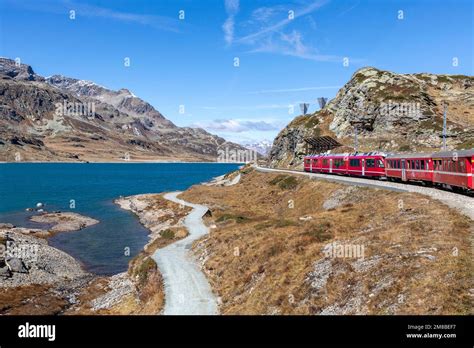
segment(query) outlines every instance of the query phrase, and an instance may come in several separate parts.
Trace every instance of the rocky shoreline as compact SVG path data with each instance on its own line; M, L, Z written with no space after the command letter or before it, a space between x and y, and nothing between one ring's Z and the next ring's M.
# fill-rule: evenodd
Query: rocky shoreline
M17 227L11 224L5 223L0 224L0 246L1 250L0 259L0 286L5 287L13 287L38 284L62 285L66 282L83 278L90 278L90 274L83 270L80 263L71 256L64 252L48 245L46 238L58 233L78 230L99 223L99 221L76 213L62 212L48 213L46 212L31 216L30 221L52 225L49 229Z
M141 252L130 261L128 271L107 277L98 276L85 271L79 262L68 254L48 245L47 238L59 233L79 230L99 223L99 221L76 213L68 212L45 212L42 207L28 210L39 213L30 217L31 221L43 224L41 228L18 227L8 223L0 223L0 247L2 248L0 256L0 314L157 314L162 311L164 304L163 283L155 262L150 257L156 250L187 236L187 231L183 224L183 219L191 209L167 200L160 194L145 194L118 198L114 202L122 208L135 214L143 225L150 231L149 240Z
M47 228L36 228L18 227L8 223L0 223L0 314L59 314L67 307L75 304L77 296L82 289L88 285L96 276L85 271L80 263L70 255L58 249L48 245L47 238L57 233L75 231L99 223L99 221L76 213L66 212L58 212L50 213L40 210L38 215L33 215L29 220L47 225Z
M162 194L140 194L116 199L114 203L136 215L144 226L150 231L149 240L141 252L130 261L128 271L117 274L110 277L100 277L91 282L78 296L78 304L69 309L67 314L160 314L164 307L164 294L162 278L155 261L150 257L156 250L185 237L187 233L182 221L190 209L164 199Z

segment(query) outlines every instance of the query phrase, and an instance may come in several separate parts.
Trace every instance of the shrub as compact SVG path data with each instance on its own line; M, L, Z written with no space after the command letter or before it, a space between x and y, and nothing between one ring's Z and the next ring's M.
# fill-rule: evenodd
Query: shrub
M333 237L332 233L330 229L331 225L329 222L324 222L317 225L313 225L306 229L305 234L313 238L318 242L323 242L328 240L332 238Z
M215 221L220 222L222 222L230 220L234 220L237 223L242 223L250 220L250 219L244 216L240 215L227 214L223 214Z
M174 231L170 230L171 229L167 229L165 230L160 232L161 237L167 239L174 239L175 235Z
M153 271L157 269L157 265L154 260L150 257L146 257L139 265L134 273L137 278L138 276L138 282L141 286L142 285L147 281L148 277L150 271Z
M270 185L275 185L277 184L282 180L288 176L284 175L280 174L281 175L278 175L269 182Z
M277 185L277 183L281 190L290 190L295 188L298 186L298 182L296 178L293 176L282 175L278 175L268 183L271 185Z
M278 184L279 187L284 190L290 190L295 188L298 186L298 182L296 178L292 176L288 176L288 177L280 181Z

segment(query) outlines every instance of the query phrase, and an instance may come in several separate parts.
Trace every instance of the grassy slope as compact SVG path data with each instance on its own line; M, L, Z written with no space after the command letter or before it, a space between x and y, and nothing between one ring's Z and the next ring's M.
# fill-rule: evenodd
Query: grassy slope
M229 187L194 186L180 196L185 200L208 205L213 212L208 222L217 224L208 237L195 243L194 250L204 261L204 268L214 290L222 299L221 312L225 314L313 314L324 313L347 314L463 314L473 311L469 291L472 286L472 258L469 238L473 222L441 203L416 194L391 192L366 188L356 188L334 208L324 209L322 204L331 197L343 196L347 187L341 184L298 178L289 179L278 175L252 172L243 176L239 184ZM365 258L325 258L321 248L334 241L364 246ZM308 216L313 217L304 221L299 218ZM292 201L295 208L288 208Z

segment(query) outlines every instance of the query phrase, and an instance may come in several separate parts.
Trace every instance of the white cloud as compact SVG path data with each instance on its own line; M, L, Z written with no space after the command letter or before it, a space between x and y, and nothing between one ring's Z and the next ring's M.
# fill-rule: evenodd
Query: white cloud
M279 130L279 127L275 124L271 122L262 120L255 121L253 120L225 119L220 119L205 123L197 123L192 126L203 128L209 131L226 132L235 133L239 133L249 131L272 131Z
M239 5L240 7L239 0L225 0L225 7L228 14L236 15L235 14L239 11Z
M301 0L294 4L278 5L270 7L261 7L254 10L246 21L237 24L233 16L229 16L227 20L224 24L226 35L226 41L228 45L233 43L249 47L248 53L271 53L296 57L308 60L330 62L342 62L343 56L322 54L305 42L302 32L294 29L289 32L286 27L296 22L298 18L303 17L310 21L306 26L315 30L315 24L314 19L309 16L331 0ZM237 25L248 33L238 38L234 38L234 32ZM293 18L290 18L289 11L293 13Z
M164 30L177 32L179 23L177 19L165 16L151 15L119 11L108 8L66 0L60 1L31 1L18 2L20 1L10 2L14 5L26 10L31 11L58 14L63 15L71 10L76 11L76 17L97 18L105 18L118 21L140 24Z
M254 32L240 38L236 41L243 43L253 43L261 37L281 30L299 17L309 14L315 11L321 7L329 1L327 0L320 0L311 2L305 6L297 9L287 8L294 11L294 18L292 19L288 18L288 13L285 13L285 19L279 21L273 24L265 26ZM266 21L268 21L268 13L274 13L266 7L265 10L255 10L254 13L260 11L266 14L267 16L261 16Z
M224 34L224 38L226 42L228 45L232 44L232 43L234 39L234 32L235 22L234 18L237 13L238 13L240 4L239 5L239 0L225 0L225 5L226 11L228 16L222 27Z
M234 34L234 25L235 25L233 16L229 16L224 23L222 27L222 28L224 32L224 38L227 44L231 44L233 42Z
M268 35L264 38L260 39L253 44L253 48L247 52L254 53L275 53L283 55L292 56L308 60L332 62L342 62L342 57L335 55L326 55L320 54L313 48L307 46L303 41L302 34L298 31L294 30L289 33L283 33L279 32Z

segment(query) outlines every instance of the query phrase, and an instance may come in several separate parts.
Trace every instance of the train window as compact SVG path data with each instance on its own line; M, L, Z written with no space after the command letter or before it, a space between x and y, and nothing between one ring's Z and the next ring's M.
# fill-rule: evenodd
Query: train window
M459 171L462 173L466 173L466 169L465 162L462 158L459 162Z
M375 160L373 159L366 159L366 166L367 168L371 167L375 167Z
M378 166L379 168L383 168L385 167L384 164L383 160L379 159L377 160Z
M421 169L420 164L420 160L416 160L416 169L419 170Z
M342 159L337 159L335 160L334 161L334 166L337 168L344 166L344 160Z
M323 165L326 166L328 165L328 159L323 159Z
M420 160L420 169L422 170L426 169L425 168L424 162L425 164L424 160Z
M306 164L310 164L311 160L310 159L306 159L305 162Z
M401 167L401 161L399 160L397 160L397 168L400 169Z
M360 160L358 159L351 159L350 162L350 166L353 167L359 167L360 165Z

